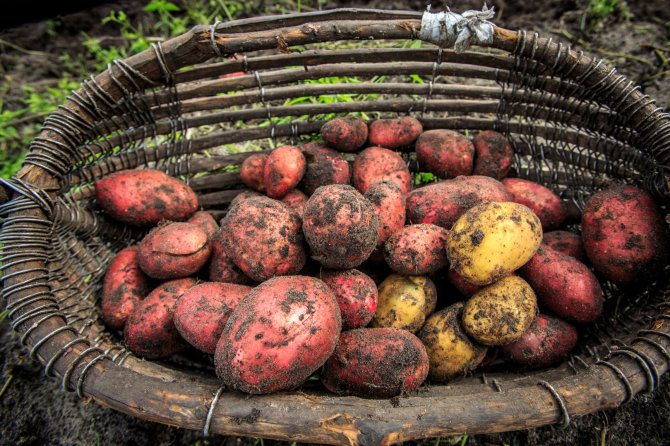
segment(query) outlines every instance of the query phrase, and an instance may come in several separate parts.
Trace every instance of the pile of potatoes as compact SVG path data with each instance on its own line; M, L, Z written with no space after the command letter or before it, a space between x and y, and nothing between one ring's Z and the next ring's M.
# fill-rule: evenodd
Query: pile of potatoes
M110 262L102 287L100 306L103 320L111 330L122 332L126 346L139 357L158 360L194 348L211 358L217 375L226 388L257 394L294 389L316 374L330 392L368 397L391 397L418 387L425 381L447 382L493 360L533 368L550 366L562 360L578 342L578 327L595 322L603 311L602 279L626 285L655 274L667 264L668 232L664 218L648 193L632 185L613 185L591 197L581 218L581 234L564 229L569 211L564 201L540 184L510 176L514 153L504 135L484 130L471 138L452 130L423 130L420 121L411 117L366 121L350 116L328 121L321 129L320 140L299 146L287 145L250 155L241 166L240 179L249 189L235 197L221 222L199 208L196 194L184 182L152 169L118 171L96 182L96 198L101 210L120 222L148 229L140 243L123 249ZM414 151L423 171L431 172L437 180L417 187L402 154Z

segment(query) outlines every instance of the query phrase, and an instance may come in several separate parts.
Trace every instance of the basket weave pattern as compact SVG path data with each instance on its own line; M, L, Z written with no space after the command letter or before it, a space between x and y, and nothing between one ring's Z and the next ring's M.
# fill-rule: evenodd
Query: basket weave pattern
M560 366L533 372L480 372L445 385L428 384L394 402L334 396L311 382L294 392L252 397L222 389L207 362L145 362L126 350L118 334L109 332L102 323L96 303L108 261L122 248L138 241L145 232L113 222L100 211L92 197L94 181L121 169L151 167L183 179L198 193L200 206L221 219L230 200L243 189L236 167L256 148L267 150L284 143L301 143L317 132L329 116L355 114L369 118L408 115L418 117L425 129L446 128L462 131L496 130L506 135L515 149L515 175L545 184L579 210L590 196L613 180L636 184L651 192L666 211L670 201L670 118L630 81L599 61L538 35L492 27L491 41L462 53L425 42L418 48L410 44L421 37L422 13L367 10L335 10L323 12L259 18L199 27L127 59L115 61L107 70L84 82L45 123L17 177L2 182L14 192L13 200L1 206L3 291L13 328L45 367L45 374L60 376L63 388L135 416L209 433L234 434L312 442L376 444L460 433L496 432L569 422L571 417L618 406L640 392L652 392L670 362L670 288L667 274L654 282L628 289L602 283L608 302L605 317L583 333L578 350ZM371 41L368 47L352 49L345 44L351 40ZM331 96L357 99L332 102L305 99ZM403 153L412 171L420 168L413 154ZM337 83L316 82L331 77L348 80ZM323 42L330 42L335 49L323 50Z

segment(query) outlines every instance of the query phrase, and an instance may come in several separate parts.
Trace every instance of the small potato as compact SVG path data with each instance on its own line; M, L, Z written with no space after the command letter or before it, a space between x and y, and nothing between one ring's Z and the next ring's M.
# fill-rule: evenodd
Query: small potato
M223 235L220 229L215 232L210 240L211 244L211 251L210 260L207 269L207 276L210 281L248 285L254 282L241 271L228 255L224 246L223 239Z
M302 179L305 172L306 162L304 155L297 147L286 145L277 148L271 151L264 166L263 176L265 185L266 193L269 197L280 199L290 190L296 187Z
M152 226L163 220L180 221L186 220L196 212L198 205L198 198L194 191L183 182L160 171L151 169L125 170L109 174L95 183L95 198L102 208L113 218L124 223L139 226Z
M542 228L538 218L528 207L512 202L489 202L477 205L469 210L459 218L448 233L446 245L447 255L452 268L466 280L477 285L485 285L490 284L510 274L526 263L535 253L542 241Z
M207 354L214 354L216 347L225 323L232 312L252 288L248 286L217 282L204 282L191 287L178 298L174 306L173 315L174 324L182 337L194 347Z
M405 162L399 154L386 148L376 146L369 147L360 152L355 159L352 168L352 183L363 195L374 181L387 180L395 182L401 189L404 195L408 194L412 187L412 181L410 172Z
M303 216L303 231L310 249L311 256L325 266L330 268L345 269L357 267L367 259L377 245L379 234L379 218L375 212L372 204L350 185L329 185L318 188L305 204Z
M342 326L343 330L363 327L369 323L374 316L376 311L378 295L377 286L371 277L355 269L350 269L346 270L323 270L320 277L333 292L337 300L340 310L342 318Z
M352 116L346 116L329 120L320 128L320 134L325 143L330 147L343 152L351 152L355 151L364 145L368 138L368 128L367 123L359 118Z
M334 351L341 331L341 319L339 307L335 297L327 285L318 279L304 276L283 276L273 278L255 287L234 309L225 325L214 356L216 374L226 387L252 394L265 394L281 390L293 389L308 379L310 375L320 368Z
M627 185L617 185L608 188L592 196L586 204L583 212L581 225L583 242L587 256L594 268L607 279L623 284L647 280L660 273L667 264L670 251L668 227L660 210L649 193L635 186Z
M442 179L454 178L463 175L469 175L473 172L475 150L471 141L466 137L460 133L452 130L442 129L424 131L416 140L415 149L419 162L430 172Z
M511 201L511 197L505 186L501 182L489 177L472 175L474 176L460 176L453 179L445 180L416 189L409 193L406 197L406 219L410 224L425 223L431 223L449 230L458 218L469 209L478 204L485 202L502 202Z
M299 147L306 159L306 170L300 185L299 186L308 196L312 195L318 187L333 184L350 184L351 180L351 169L349 163L336 151L319 142L312 142Z
M378 247L382 247L391 235L402 228L405 223L406 208L405 207L405 198L400 187L396 183L386 180L373 182L365 192L364 197L369 200L380 219Z
M219 226L215 219L209 212L205 211L197 211L194 215L185 222L189 223L194 224L202 229L208 236L211 239L215 232L218 230Z
M525 366L532 369L551 366L561 361L576 345L578 338L578 333L574 326L558 318L542 314L538 314L526 332L516 342L500 346L503 356L512 362Z
M335 351L325 364L321 376L321 381L329 391L339 394L350 394L371 398L390 398L419 387L427 378L429 367L429 360L425 348L418 338L408 331L390 328L362 328L342 332Z
M259 192L265 192L265 187L264 170L268 157L268 153L253 153L243 161L240 167L240 177L243 184L252 189Z
M282 197L280 201L285 204L290 208L296 211L301 219L303 214L304 206L308 199L307 195L298 189L291 189L287 194Z
M394 272L403 275L422 275L432 273L447 265L445 247L447 236L447 229L431 224L416 224L405 226L393 233L384 246L384 256L387 263Z
M194 224L183 222L173 222L156 228L146 235L139 244L139 265L148 276L158 279L171 279L193 275L198 271L208 262L211 252L211 244L207 235L204 230Z
M101 309L104 322L110 329L119 330L123 328L127 319L137 305L151 290L152 286L151 279L140 268L138 259L139 248L136 244L118 252L110 262L104 277L101 296Z
M562 230L555 230L553 231L545 232L543 235L543 244L555 250L571 256L583 263L587 263L587 260L583 244L581 235L570 231Z
M147 297L140 302L128 319L124 329L124 342L136 356L148 359L161 359L186 349L190 346L181 336L175 327L172 312L177 299L185 292L197 283L196 279L190 277L167 281L152 290Z
M459 291L462 295L466 297L470 297L482 288L482 285L473 284L464 279L460 274L453 269L449 267L447 274L447 279L450 284Z
M379 119L372 121L369 125L369 130L368 141L371 146L379 146L389 149L393 149L411 145L423 131L423 126L416 118L405 116L405 117L386 119Z
M453 304L434 313L429 317L417 335L426 348L430 362L429 375L431 380L443 382L467 373L475 369L485 358L488 348L475 342L469 338L461 326L462 312L464 305L462 301Z
M301 225L300 216L295 211L279 201L266 197L258 197L245 199L229 209L221 224L223 244L226 253L245 275L257 282L262 282L276 275L292 275L301 270L305 263L307 256Z
M568 213L567 204L552 191L546 187L532 181L519 178L504 178L501 181L510 193L512 198L511 201L522 204L530 208L538 217L542 224L543 230L550 230L555 229L561 225L565 220Z
M233 207L235 204L248 198L257 197L265 197L266 195L262 193L252 190L243 190L233 197L233 198L229 204L229 209Z
M371 323L372 327L398 328L414 333L418 331L424 323L426 319L435 309L437 302L437 293L435 285L427 276L403 276L396 274L390 274L378 287L378 293L377 310Z
M536 293L540 303L560 317L572 322L583 324L596 321L602 313L604 300L602 290L596 277L587 266L576 259L553 249L545 245L541 245L533 257L519 269L518 274L530 283Z
M513 157L514 153L510 144L503 134L490 130L486 130L481 132L473 138L473 144L475 148L476 156L473 175L482 175L491 177L500 180L506 177L511 169L513 164Z
M482 289L476 293L465 303L462 316L463 329L476 341L484 345L491 346L508 344L519 339L532 323L538 311L536 296L529 284L520 277L513 275L504 278Z

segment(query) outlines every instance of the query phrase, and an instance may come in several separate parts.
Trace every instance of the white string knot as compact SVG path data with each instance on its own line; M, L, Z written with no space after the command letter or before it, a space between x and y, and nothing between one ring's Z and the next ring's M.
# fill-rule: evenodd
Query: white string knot
M493 24L487 20L495 17L494 7L489 8L484 4L482 11L472 10L466 11L461 14L454 13L449 10L437 13L431 13L429 8L423 14L419 38L442 47L453 47L456 53L465 52L473 44L491 44L493 40Z

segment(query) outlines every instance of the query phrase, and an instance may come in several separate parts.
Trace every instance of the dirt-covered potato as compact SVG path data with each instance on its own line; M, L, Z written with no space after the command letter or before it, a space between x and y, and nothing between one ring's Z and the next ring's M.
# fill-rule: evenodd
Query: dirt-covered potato
M121 222L138 226L153 226L162 220L181 221L186 220L196 212L198 205L198 199L194 191L182 181L157 170L151 169L142 169L138 170L125 170L112 173L95 182L95 198L108 215Z
M265 394L280 390L292 389L300 385L322 366L335 349L341 330L341 319L339 307L335 297L326 284L318 279L305 276L283 276L273 278L255 287L234 309L225 325L216 349L214 359L217 377L229 388L253 394Z
M321 278L329 287L333 292L339 305L342 318L342 329L345 330L363 327L369 323L374 316L377 307L378 291L377 286L372 278L356 269L339 270L325 269L321 273Z
M285 204L290 208L296 211L301 218L303 213L304 207L308 199L307 195L303 192L298 189L291 189L287 194L282 197L280 201Z
M556 230L543 233L543 244L563 253L571 256L583 263L588 262L584 248L581 235L577 233L565 230Z
M310 142L299 147L306 159L306 167L304 176L299 186L308 196L312 195L318 187L333 184L350 184L351 180L351 169L349 163L338 152L331 148L320 142Z
M542 228L538 217L526 206L511 202L486 202L473 207L459 218L448 233L446 245L447 256L452 268L472 284L482 285L490 284L510 274L526 263L535 253L542 241Z
M383 147L389 149L393 149L408 146L413 143L422 132L423 128L422 123L415 118L408 116L398 118L376 119L369 124L369 129L368 140L370 145Z
M489 346L509 344L519 339L528 328L538 312L537 301L534 291L526 281L515 275L504 278L482 289L473 295L464 305L462 316L462 325L467 334L479 343Z
M211 252L209 264L207 266L207 276L209 281L239 284L243 284L247 285L253 283L251 279L241 271L228 255L224 246L223 239L223 235L220 227L214 234L210 240L211 244Z
M216 231L218 230L219 226L217 222L212 215L212 214L206 211L197 211L186 222L193 224L201 228L208 236L211 239Z
M412 179L408 167L403 159L398 153L383 147L373 146L365 149L358 154L355 159L352 166L352 183L354 187L364 194L370 185L376 181L387 180L395 182L401 189L404 195L408 194L412 188Z
M457 272L453 269L449 268L447 272L447 281L455 288L465 297L470 297L482 288L482 285L478 285L471 283L466 280Z
M267 153L254 153L247 157L242 163L240 167L240 177L243 184L256 191L265 192L265 188L264 171L268 156Z
M368 138L368 126L366 122L361 119L354 116L345 116L332 119L326 122L320 129L320 134L324 142L330 147L343 152L352 152L358 149L364 145Z
M473 170L475 150L471 141L464 135L454 130L442 129L435 129L423 132L417 139L415 145L415 150L419 161L424 168L438 177L444 179L453 178L463 175L470 175Z
M430 362L429 375L431 380L444 382L475 369L483 360L486 355L488 348L473 341L466 333L461 325L463 302L457 302L432 314L427 320L417 335L426 348Z
M400 187L392 181L385 180L372 183L365 192L364 197L369 200L378 216L380 221L378 247L382 247L389 237L404 226L406 213L405 204L405 197Z
M404 276L397 274L391 274L379 284L377 307L371 326L376 327L396 328L406 330L414 333L418 331L424 323L426 319L435 309L437 302L437 293L435 285L430 278L423 276Z
M501 180L510 193L513 201L524 205L530 208L538 217L542 224L543 230L550 230L558 228L565 220L568 214L568 209L566 204L561 198L548 188L533 181L519 178L505 178Z
M429 362L425 347L415 335L405 330L389 328L362 328L342 332L335 351L325 364L321 376L321 381L328 390L338 394L349 394L373 398L390 398L419 387L425 380L428 374Z
M280 199L299 184L305 172L306 164L305 158L301 150L294 146L288 145L284 145L273 150L269 153L265 163L263 173L263 179L265 186L265 192L270 197Z
M513 164L513 149L505 136L498 132L490 130L486 130L481 132L473 138L473 143L476 155L473 175L482 175L491 177L500 180L506 177L511 169Z
M386 262L393 271L402 275L423 275L432 273L447 265L445 246L448 231L442 227L431 224L416 224L405 226L394 232L384 245L384 257Z

